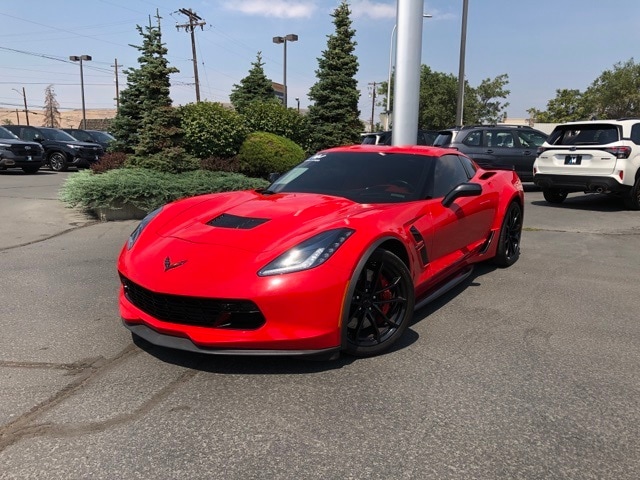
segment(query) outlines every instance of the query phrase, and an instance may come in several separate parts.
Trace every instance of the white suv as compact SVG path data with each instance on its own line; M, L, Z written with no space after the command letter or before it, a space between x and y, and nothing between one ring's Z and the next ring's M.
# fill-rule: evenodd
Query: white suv
M537 157L533 165L534 183L543 189L544 199L550 203L562 203L570 192L599 193L610 193L622 195L627 207L634 210L640 210L640 119L621 119L619 120L600 120L564 123L557 126L542 146L538 148Z

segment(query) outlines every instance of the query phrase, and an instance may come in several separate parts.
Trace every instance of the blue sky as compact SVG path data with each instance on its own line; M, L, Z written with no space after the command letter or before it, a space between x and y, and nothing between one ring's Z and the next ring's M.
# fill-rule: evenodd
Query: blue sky
M190 36L183 30L177 32L176 25L187 21L177 10L189 7L207 22L205 28L196 32L201 99L226 102L233 85L246 76L258 51L262 51L265 72L272 81L283 82L283 47L272 42L272 37L295 33L300 41L287 44L287 75L289 107L296 107L295 97L299 97L302 109L308 105L307 92L316 79L317 59L326 48L327 36L335 31L330 15L340 0L111 0L24 0L20 2L0 2L0 72L0 108L22 108L24 86L31 110L43 106L45 87L52 84L61 109L81 109L79 65L68 60L69 55L92 55L93 61L84 63L86 108L115 108L114 59L121 65L120 88L127 84L121 68L136 67L138 52L129 44L142 44L135 25L148 25L149 17L159 11L169 62L181 71L172 77L172 98L175 104L195 102L195 95ZM602 72L633 57L640 42L640 0L611 0L607 2L589 2L582 0L469 0L465 74L472 87L484 80L507 72L510 92L507 111L510 117L526 117L528 107L543 109L559 88L586 89ZM351 0L352 18L356 34L361 118L370 119L372 104L368 84L387 80L391 34L395 21L396 0ZM434 70L458 75L461 21L463 0L425 0L424 11L434 17L424 20L422 60ZM376 117L382 108L376 107Z

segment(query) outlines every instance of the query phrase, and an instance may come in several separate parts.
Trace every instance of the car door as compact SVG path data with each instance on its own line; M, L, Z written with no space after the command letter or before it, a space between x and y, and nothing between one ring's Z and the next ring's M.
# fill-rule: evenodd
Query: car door
M460 197L448 206L443 205L442 200L455 187L470 180L472 173L466 169L458 155L447 154L437 158L434 168L430 195L431 199L425 203L425 215L414 225L427 240L427 255L430 267L426 273L429 279L422 279L421 284L431 283L430 279L439 279L447 275L450 270L457 267L475 249L482 245L488 236L491 223L497 207L497 201L493 201L485 195L470 197Z

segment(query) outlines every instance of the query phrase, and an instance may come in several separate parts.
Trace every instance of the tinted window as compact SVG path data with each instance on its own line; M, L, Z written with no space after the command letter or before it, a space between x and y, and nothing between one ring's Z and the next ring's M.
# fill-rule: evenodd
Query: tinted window
M92 139L91 135L84 131L80 130L72 130L67 132L71 135L76 139L80 141L91 142L93 142L93 137Z
M481 130L477 130L469 133L465 138L462 143L468 146L481 146L482 135L482 131Z
M640 145L640 123L639 123L632 125L631 134L631 140L635 143L639 145Z
M438 159L435 166L434 177L433 198L443 197L459 184L467 182L469 178L467 173L460 159L457 155L444 155Z
M452 132L440 132L436 138L433 145L436 146L441 146L445 147L451 144L452 140L453 134Z
M0 138L5 139L17 139L18 137L8 130L2 127L0 127Z
M38 131L33 128L22 128L22 130L20 134L21 138L28 141L35 141L35 139L42 138L42 137Z
M51 128L42 128L42 134L45 139L49 140L64 141L77 141L76 139L64 131Z
M553 145L595 145L611 143L619 140L618 129L615 125L601 124L577 124L575 125L565 125L556 127L547 141Z
M462 162L467 172L468 176L469 180L470 179L474 176L476 171L477 171L477 167L469 158L461 156L459 156L460 161Z
M512 148L516 145L513 136L512 131L508 130L491 130L486 132L485 140L488 147L495 147Z
M547 138L547 136L534 131L518 130L517 132L521 145L526 148L535 148L541 146Z
M305 161L276 180L268 189L274 192L299 192L324 194L347 198L360 203L392 203L417 200L423 198L434 160L431 156L372 152L334 152L317 154Z

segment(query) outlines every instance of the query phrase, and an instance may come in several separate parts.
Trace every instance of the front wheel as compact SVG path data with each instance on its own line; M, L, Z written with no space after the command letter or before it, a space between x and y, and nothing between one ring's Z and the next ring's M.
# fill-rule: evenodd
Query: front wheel
M66 171L68 168L67 164L66 157L63 153L59 152L53 152L49 158L49 162L51 169L58 172L62 171Z
M563 202L567 197L568 193L564 191L555 189L549 189L545 188L543 191L543 195L546 201L553 204L559 204Z
M414 288L408 268L397 256L387 250L379 249L374 252L357 275L353 294L347 307L348 317L345 322L345 352L354 356L363 357L375 355L387 350L402 336L412 317L414 305Z
M520 246L521 234L523 223L522 207L518 203L514 201L509 206L504 217L500 232L496 254L493 261L498 267L508 267L514 264L518 260L520 253Z

